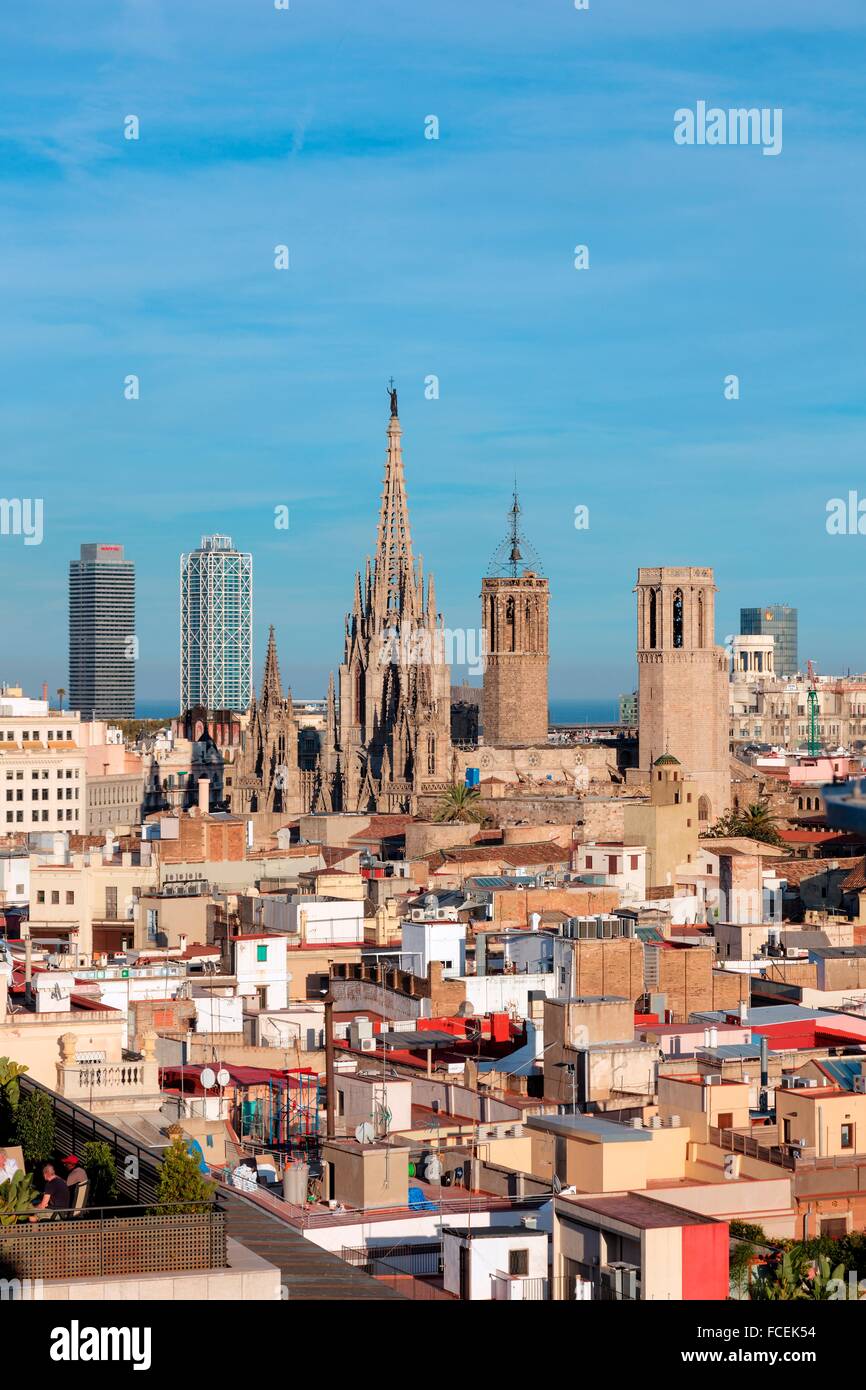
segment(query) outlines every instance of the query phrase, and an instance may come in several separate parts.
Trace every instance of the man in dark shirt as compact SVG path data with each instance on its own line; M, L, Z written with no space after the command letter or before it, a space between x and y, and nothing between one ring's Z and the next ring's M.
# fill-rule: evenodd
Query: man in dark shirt
M57 1174L53 1164L48 1162L43 1165L42 1171L43 1181L43 1194L36 1206L37 1211L46 1210L67 1210L70 1205L70 1195L68 1186L65 1180ZM30 1218L31 1222L39 1218L35 1216Z

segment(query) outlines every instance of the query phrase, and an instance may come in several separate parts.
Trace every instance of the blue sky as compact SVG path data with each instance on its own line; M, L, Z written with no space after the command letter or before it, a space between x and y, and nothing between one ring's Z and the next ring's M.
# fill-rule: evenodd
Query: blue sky
M826 535L826 501L866 487L864 461L864 73L866 10L861 0L834 0L830 16L810 0L731 0L713 7L683 0L592 0L584 13L569 0L296 0L282 13L268 0L132 0L66 6L34 0L0 11L0 496L44 498L43 545L0 536L0 679L66 685L66 571L82 540L121 542L137 565L140 697L176 694L178 555L215 529L254 553L257 678L270 621L277 627L283 673L300 696L323 693L327 670L338 663L354 570L374 543L390 374L398 381L413 532L449 627L477 626L480 577L502 534L516 471L527 530L551 580L551 695L595 698L633 685L634 585L638 564L711 564L717 573L717 638L737 629L739 606L784 601L800 607L801 651L823 670L866 669L866 632L859 616L866 537ZM783 108L783 153L774 159L751 147L677 147L672 114L703 99L714 105ZM273 270L275 244L290 246L291 270ZM590 270L573 270L575 244L589 244ZM123 399L127 373L141 377L141 400ZM289 532L274 530L274 507L291 507ZM740 376L740 400L723 399L726 374ZM140 117L140 140L122 139L126 115ZM590 507L590 530L574 530L575 505ZM427 375L440 377L440 400L424 400ZM440 119L439 141L423 138L429 114Z

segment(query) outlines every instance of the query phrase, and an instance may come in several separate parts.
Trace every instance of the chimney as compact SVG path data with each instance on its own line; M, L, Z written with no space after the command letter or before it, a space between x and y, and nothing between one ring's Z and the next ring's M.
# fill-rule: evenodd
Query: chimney
M198 809L202 815L206 815L209 811L209 779L201 776L198 780Z
M47 703L48 701L48 686L47 682L43 682L42 687L42 700Z

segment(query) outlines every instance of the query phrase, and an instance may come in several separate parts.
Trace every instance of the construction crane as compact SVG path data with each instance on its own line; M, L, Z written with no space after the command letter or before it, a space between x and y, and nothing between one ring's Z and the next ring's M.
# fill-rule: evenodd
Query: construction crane
M813 663L811 659L807 661L807 667L809 683L808 700L808 753L810 757L817 757L820 751L820 745L818 727L819 704L816 683L816 675Z

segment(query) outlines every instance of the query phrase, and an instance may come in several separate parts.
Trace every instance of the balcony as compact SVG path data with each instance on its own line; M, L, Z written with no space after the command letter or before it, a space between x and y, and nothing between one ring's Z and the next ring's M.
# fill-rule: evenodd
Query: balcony
M78 1041L75 1035L65 1035L61 1040L61 1059L57 1065L57 1092L67 1100L80 1103L93 1113L109 1113L116 1109L149 1111L160 1108L161 1100L158 1063L153 1053L153 1038L145 1038L145 1055L138 1059L107 1060L78 1062L74 1056Z
M85 1209L79 1217L0 1227L0 1264L19 1280L40 1281L117 1278L139 1274L155 1274L224 1269L228 1264L224 1211L214 1206L205 1211L195 1210L162 1214L153 1208L137 1206L106 1209Z

